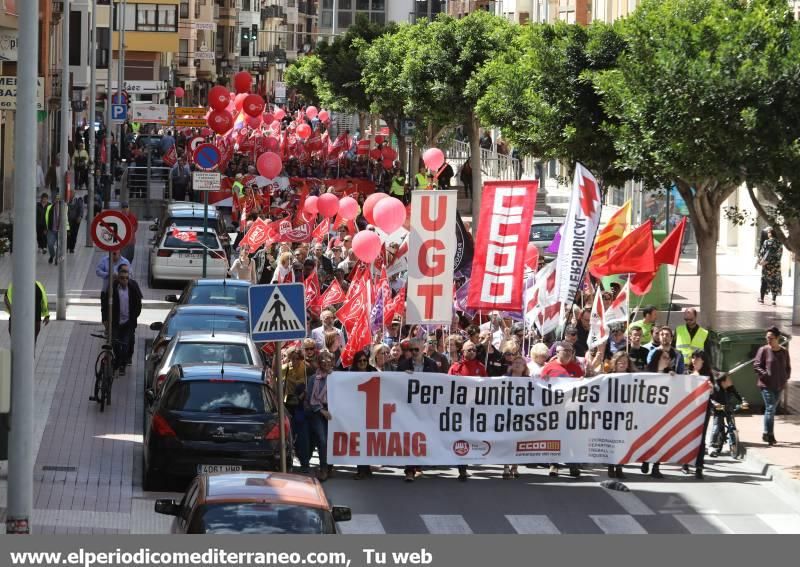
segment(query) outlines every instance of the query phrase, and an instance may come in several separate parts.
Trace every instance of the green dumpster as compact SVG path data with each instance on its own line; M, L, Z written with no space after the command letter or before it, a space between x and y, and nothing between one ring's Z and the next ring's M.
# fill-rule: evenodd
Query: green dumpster
M645 307L651 305L662 311L666 311L670 310L670 304L671 282L667 265L662 265L658 270L657 274L652 283L651 289L643 298L632 293L630 299L631 313L635 310L637 306ZM608 289L611 283L617 283L622 286L625 280L622 276L609 276L601 279L604 289ZM656 247L665 237L666 233L662 229L658 231L653 231L654 238Z
M764 329L746 329L742 330L721 331L710 330L708 342L713 367L724 372L731 372L731 377L737 390L753 407L762 408L763 404L760 392L757 386L757 379L752 363L758 349L766 343Z

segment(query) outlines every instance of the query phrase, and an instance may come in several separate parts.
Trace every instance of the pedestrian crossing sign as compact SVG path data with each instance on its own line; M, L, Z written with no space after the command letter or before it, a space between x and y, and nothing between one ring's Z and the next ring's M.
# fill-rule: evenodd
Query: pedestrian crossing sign
M300 339L306 337L306 313L304 284L299 283L285 284L254 285L249 288L249 300L250 332L252 339L256 342L268 342Z

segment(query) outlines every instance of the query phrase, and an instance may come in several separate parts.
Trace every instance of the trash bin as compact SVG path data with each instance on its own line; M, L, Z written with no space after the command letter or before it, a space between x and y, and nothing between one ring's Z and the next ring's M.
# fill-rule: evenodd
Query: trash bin
M738 392L749 402L752 407L763 408L763 403L760 392L757 386L757 378L752 363L758 349L765 344L765 329L746 329L742 330L721 331L710 330L708 342L713 367L724 372L732 372L731 377ZM788 336L785 340L789 340Z

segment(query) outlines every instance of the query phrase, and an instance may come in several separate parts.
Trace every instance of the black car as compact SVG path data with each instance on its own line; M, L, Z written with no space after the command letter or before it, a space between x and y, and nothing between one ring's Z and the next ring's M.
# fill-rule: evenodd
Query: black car
M189 282L180 295L167 295L164 300L182 305L209 305L240 306L246 308L248 304L248 290L251 285L249 281L234 279L200 279Z
M150 330L159 331L145 357L145 390L153 383L152 378L157 362L163 355L171 339L180 331L195 331L249 333L249 315L246 307L214 305L177 305L171 309L163 322L155 322L150 325Z
M269 385L263 381L262 370L252 366L228 364L224 365L174 365L168 374L164 387L156 394L152 390L148 392L147 423L144 438L143 490L156 490L172 477L191 478L198 474L217 472L239 472L243 470L280 470L280 432L277 408L277 398ZM291 462L291 443L286 446L287 462ZM285 420L287 439L291 439L288 420Z

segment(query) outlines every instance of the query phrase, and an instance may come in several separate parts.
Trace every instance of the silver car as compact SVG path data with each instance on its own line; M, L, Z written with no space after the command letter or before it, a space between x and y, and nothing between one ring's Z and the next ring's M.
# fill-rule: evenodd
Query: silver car
M170 368L175 364L204 363L218 364L224 363L252 365L263 369L263 358L260 350L248 334L227 332L195 331L181 331L169 343L161 356L154 354L148 356L145 380L145 390L152 389L157 391L163 383Z

